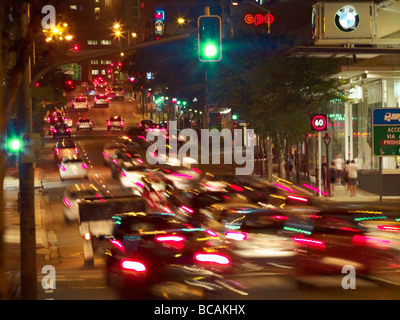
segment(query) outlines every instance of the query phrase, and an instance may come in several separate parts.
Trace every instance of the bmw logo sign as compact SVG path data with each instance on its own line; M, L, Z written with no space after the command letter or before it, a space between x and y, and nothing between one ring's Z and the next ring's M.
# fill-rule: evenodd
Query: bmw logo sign
M350 5L346 5L336 12L335 17L335 24L339 30L343 31L344 32L350 32L354 30L358 27L359 23L359 16L357 12L354 7Z

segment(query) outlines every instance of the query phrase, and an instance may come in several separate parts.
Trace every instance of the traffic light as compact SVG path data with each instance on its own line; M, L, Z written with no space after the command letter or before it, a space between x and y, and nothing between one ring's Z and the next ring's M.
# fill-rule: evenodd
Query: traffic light
M238 120L238 115L236 114L232 114L231 119L235 121Z
M214 15L205 15L198 18L198 56L200 61L205 62L216 62L221 60L222 56L222 48L221 25L221 17Z
M19 152L22 148L22 143L21 139L18 134L17 127L17 119L12 117L9 121L7 128L6 150L9 154L15 154Z

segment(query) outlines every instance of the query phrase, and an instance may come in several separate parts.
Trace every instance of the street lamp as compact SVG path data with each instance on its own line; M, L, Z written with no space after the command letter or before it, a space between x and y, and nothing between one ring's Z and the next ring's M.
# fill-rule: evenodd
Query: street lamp
M323 138L324 143L326 147L326 173L325 177L326 181L326 192L328 197L331 197L330 179L329 172L329 158L328 147L331 141L331 138L327 131Z

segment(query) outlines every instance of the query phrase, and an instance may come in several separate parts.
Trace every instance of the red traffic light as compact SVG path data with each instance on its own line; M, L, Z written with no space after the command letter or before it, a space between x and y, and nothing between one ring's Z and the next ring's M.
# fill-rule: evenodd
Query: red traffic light
M74 49L73 47L74 51L78 51L79 49L78 45L74 45Z

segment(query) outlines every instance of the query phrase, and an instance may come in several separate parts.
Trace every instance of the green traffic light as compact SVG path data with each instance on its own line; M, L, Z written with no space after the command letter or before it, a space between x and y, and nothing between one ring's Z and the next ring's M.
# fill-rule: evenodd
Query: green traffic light
M234 114L233 114L231 118L233 119L231 120L237 120L238 119L238 115Z
M207 44L204 48L204 53L206 57L211 58L215 56L216 56L217 52L218 52L217 47L213 44Z
M19 139L15 138L13 139L12 139L8 142L8 146L9 152L13 152L13 153L17 152L21 150L21 143Z

